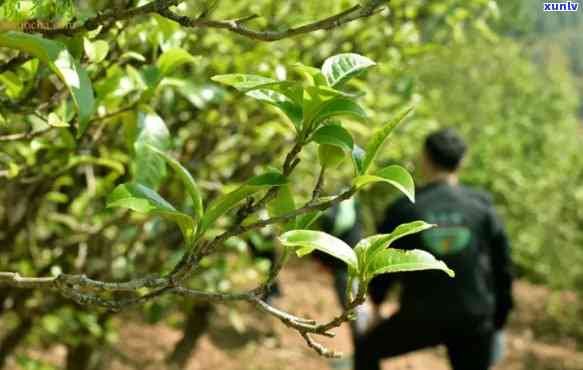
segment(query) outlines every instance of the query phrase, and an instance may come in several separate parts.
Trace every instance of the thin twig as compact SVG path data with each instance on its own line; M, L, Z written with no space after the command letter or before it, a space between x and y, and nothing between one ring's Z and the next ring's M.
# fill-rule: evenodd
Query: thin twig
M304 339L306 341L307 345L313 349L319 354L324 357L331 358L338 358L342 356L342 353L337 352L333 350L331 350L327 348L321 344L313 340L308 333L304 332L300 332L300 334Z
M320 196L324 182L324 178L326 169L326 167L322 166L320 171L319 174L316 184L312 193L312 197L309 203L307 204L311 204L315 202Z
M290 28L284 31L272 31L268 30L262 31L255 30L245 26L241 20L215 20L195 18L179 15L171 11L167 8L163 9L158 12L162 16L175 21L185 27L196 28L207 28L224 29L229 31L252 39L269 42L275 41L321 30L327 30L338 27L361 18L365 18L377 13L383 2L378 0L369 1L367 5L356 5L338 14L302 26Z
M144 5L129 9L119 8L111 10L88 19L81 24L76 26L68 25L62 28L46 29L42 29L36 30L39 32L49 36L53 36L62 34L70 36L80 33L97 29L101 25L107 25L115 22L132 18L140 15L144 15L157 12L182 3L185 0L155 0Z
M50 131L53 127L46 127L48 128L41 129L34 131L25 132L0 136L0 142L30 140L34 138L42 135Z

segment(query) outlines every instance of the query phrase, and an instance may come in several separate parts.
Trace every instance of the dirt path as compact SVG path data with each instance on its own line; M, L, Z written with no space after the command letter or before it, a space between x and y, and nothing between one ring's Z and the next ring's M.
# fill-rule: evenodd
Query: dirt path
M220 369L225 370L287 370L296 369L311 370L331 368L329 361L316 355L305 346L301 337L279 323L252 313L241 318L241 334L237 332L230 323L224 321L227 309L223 308L215 319L211 333L203 339L197 352L188 365L188 370ZM508 357L496 368L510 370L583 370L583 353L576 352L574 340L567 338L558 338L558 343L550 344L537 340L534 336L533 321L537 321L537 316L544 314L542 307L548 293L546 289L519 282L516 289L518 306L508 334ZM285 270L282 275L283 296L274 302L277 306L299 315L323 320L334 316L339 310L332 288L331 277L314 263L301 263ZM419 352L383 363L383 370L448 370L444 350L439 348ZM352 352L348 329L344 326L337 330L336 338L322 341L327 345L348 354ZM158 338L167 348L177 337L176 333L165 328L157 328L151 335L143 334L147 338ZM135 347L136 354L145 347L136 342ZM134 337L127 328L124 337ZM143 329L132 329L138 335Z
M249 312L236 316L230 315L228 307L222 306L214 316L210 332L203 337L196 352L188 363L187 370L324 370L333 368L329 360L320 357L308 349L298 334L272 319L264 317L244 304L240 308ZM539 324L544 321L544 302L550 296L547 289L519 282L516 289L518 306L510 325L507 342L507 357L495 370L583 370L583 353L577 352L575 339L554 336L551 341L541 339ZM302 262L285 269L282 274L283 296L275 301L275 305L298 315L323 320L333 317L338 311L338 305L332 290L332 278L316 264L309 262ZM112 365L113 370L151 369L164 370L162 359L179 337L179 332L164 325L141 325L133 322L125 325L122 330L119 346L122 355L118 353ZM449 370L442 347L419 352L383 362L383 370ZM337 337L322 342L349 355L352 351L347 328L343 326L336 331ZM57 351L50 356L57 362L63 351Z

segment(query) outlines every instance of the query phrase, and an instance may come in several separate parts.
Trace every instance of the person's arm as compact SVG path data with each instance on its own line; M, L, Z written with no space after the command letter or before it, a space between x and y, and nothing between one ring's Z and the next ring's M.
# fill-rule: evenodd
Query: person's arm
M496 329L500 329L505 326L509 313L513 307L512 286L512 265L510 251L510 245L506 233L502 224L496 215L492 206L489 217L490 241L490 250L493 275L495 292L496 304L494 322Z

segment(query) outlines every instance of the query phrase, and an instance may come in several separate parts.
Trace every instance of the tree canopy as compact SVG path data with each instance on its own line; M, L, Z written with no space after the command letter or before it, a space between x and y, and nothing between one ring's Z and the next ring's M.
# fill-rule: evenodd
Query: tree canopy
M439 126L456 126L470 141L470 157L465 165L464 180L492 191L510 229L515 261L522 275L558 287L580 287L583 233L583 160L580 155L581 131L577 115L580 104L580 60L548 39L533 45L525 41L540 20L530 12L524 29L513 28L512 6L527 7L514 0L499 4L491 0L281 2L271 0L211 1L4 0L0 2L0 267L0 313L13 315L14 324L4 339L17 338L0 353L0 366L21 341L63 342L72 355L68 369L93 367L100 350L114 347L116 322L111 312L135 306L150 323L165 320L175 311L189 315L202 305L243 300L298 331L313 350L330 357L337 354L314 340L350 318L354 307L363 301L367 283L376 273L398 271L399 260L427 263L452 275L451 271L430 256L417 253L394 256L372 271L364 267L387 243L360 248L356 253L313 229L319 213L358 192L365 206L369 235L387 202L401 193L414 200L414 160L424 135ZM277 309L263 299L293 251L302 256L316 250L331 253L346 263L361 285L346 310L322 324ZM251 248L276 251L280 259L271 264L249 252ZM394 233L419 231L431 225L415 224Z

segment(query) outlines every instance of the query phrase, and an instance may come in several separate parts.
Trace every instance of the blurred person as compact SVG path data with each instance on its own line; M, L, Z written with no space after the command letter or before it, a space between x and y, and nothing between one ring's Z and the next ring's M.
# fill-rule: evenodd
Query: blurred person
M416 203L412 204L402 197L389 207L379 228L381 233L389 233L400 224L417 220L435 223L438 227L400 239L397 248L426 250L445 262L457 274L453 279L438 271L421 271L379 276L372 281L369 290L376 324L357 342L354 361L355 370L379 370L381 360L421 349L441 345L446 346L451 366L455 370L485 370L490 368L495 357L496 335L504 327L513 303L511 291L512 281L509 243L502 225L496 214L489 194L459 184L458 172L467 148L462 138L452 129L444 129L429 135L426 139L420 158L421 171L426 184L417 190ZM396 280L401 281L400 306L398 311L386 319L381 319L379 308L388 291Z
M361 240L363 235L362 228L362 221L359 202L353 197L334 206L321 216L320 222L320 226L322 230L340 239L353 248ZM339 260L327 254L315 251L315 256L323 266L332 273L334 280L334 286L335 292L340 304L344 307L348 304L347 290L348 288L348 272L346 264ZM356 310L356 320L350 323L352 339L354 344L360 332L361 334L366 329L367 311L366 306L360 306Z

